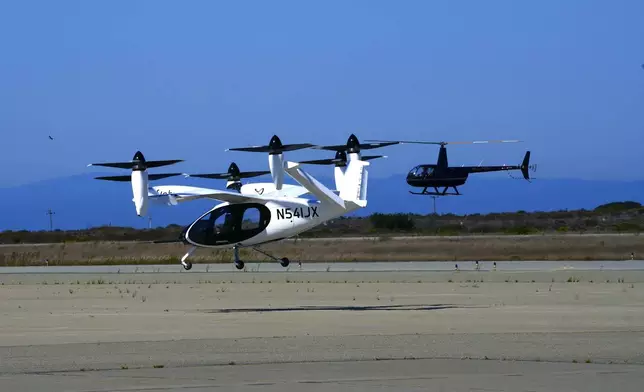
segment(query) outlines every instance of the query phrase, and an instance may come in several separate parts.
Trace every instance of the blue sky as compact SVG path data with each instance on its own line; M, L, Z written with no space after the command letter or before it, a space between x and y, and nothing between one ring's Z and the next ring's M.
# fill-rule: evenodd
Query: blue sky
M129 160L138 148L150 159L185 159L180 171L224 171L232 159L247 170L265 169L267 163L264 155L224 152L225 148L265 143L276 133L286 142L343 143L352 131L360 138L446 140L517 138L526 141L520 145L480 146L453 146L449 151L452 164L517 163L528 148L539 165L538 177L600 179L643 179L644 111L644 1L573 0L515 1L227 1L26 1L0 2L0 129L3 137L0 172L4 187L87 172L87 162ZM395 146L382 150L390 159L375 163L371 175L382 176L404 173L416 164L435 161L437 149L429 146ZM295 152L290 159L322 158L328 154L317 152Z

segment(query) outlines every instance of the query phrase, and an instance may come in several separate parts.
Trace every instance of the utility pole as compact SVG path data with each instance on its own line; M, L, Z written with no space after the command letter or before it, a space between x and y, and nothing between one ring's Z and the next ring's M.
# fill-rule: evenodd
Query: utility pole
M438 231L437 217L436 206L436 200L438 196L434 195L432 195L433 203L433 214L431 220L432 223L432 227L435 233L439 232Z
M53 215L56 213L50 209L49 208L46 214L49 215L50 231L53 231Z

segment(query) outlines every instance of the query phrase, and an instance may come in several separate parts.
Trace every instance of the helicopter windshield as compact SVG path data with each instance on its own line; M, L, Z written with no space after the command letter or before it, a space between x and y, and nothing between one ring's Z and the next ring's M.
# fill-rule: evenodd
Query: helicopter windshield
M417 166L410 170L408 176L413 177L414 177L418 176L421 171L420 166Z
M418 166L414 168L409 172L408 177L413 177L420 178L432 176L434 172L434 168L433 167L425 166Z
M266 206L259 204L249 203L247 204L235 204L223 206L215 209L203 216L190 227L186 234L186 238L197 244L209 246L223 245L237 243L253 237L263 231L268 225L270 221L270 211Z

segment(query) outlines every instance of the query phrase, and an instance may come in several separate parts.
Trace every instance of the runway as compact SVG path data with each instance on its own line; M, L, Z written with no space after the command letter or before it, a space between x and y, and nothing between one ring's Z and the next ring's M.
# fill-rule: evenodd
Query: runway
M357 390L451 390L547 391L558 390L603 391L620 384L620 391L640 390L644 376L644 274L638 261L613 261L599 266L592 262L563 262L497 263L497 270L476 271L472 262L453 272L453 263L325 263L303 265L303 270L269 270L262 264L259 271L231 271L231 265L217 264L213 270L182 271L180 266L117 267L63 270L47 267L0 274L0 390L61 391L214 390L311 390L316 391Z
M277 263L246 263L245 272L366 272L445 271L454 271L456 266L463 271L542 271L572 270L589 271L609 271L644 270L644 260L608 260L606 261L502 261L496 262L496 269L492 261L479 262L478 270L475 262L431 261L424 262L414 261L380 262L333 262L329 263L319 262L298 264L294 262L287 268L283 268ZM174 273L182 271L188 273L212 273L233 272L237 271L232 263L200 264L194 264L190 271L183 271L182 265L112 265L90 266L50 266L28 267L0 267L0 274L44 274L48 273L67 274L169 273Z
M370 361L318 363L290 363L251 365L205 366L165 369L135 369L31 375L0 377L0 385L7 391L57 392L62 391L183 391L199 392L216 390L233 391L288 391L374 391L428 391L554 391L559 390L593 392L605 392L619 386L619 391L630 392L639 392L644 381L644 374L639 366L621 366L618 370L612 365L480 361L442 360L432 360Z

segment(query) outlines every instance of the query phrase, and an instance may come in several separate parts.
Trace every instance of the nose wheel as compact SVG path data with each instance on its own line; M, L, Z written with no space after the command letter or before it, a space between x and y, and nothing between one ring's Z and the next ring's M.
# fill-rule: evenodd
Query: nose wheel
M233 247L234 259L234 264L237 270L242 270L244 269L244 263L239 257L239 248L236 246Z
M191 247L188 251L182 258L181 260L181 264L185 270L190 270L192 267L192 263L189 261L187 261L187 258L193 254L196 249L196 247Z

